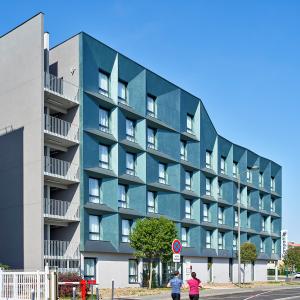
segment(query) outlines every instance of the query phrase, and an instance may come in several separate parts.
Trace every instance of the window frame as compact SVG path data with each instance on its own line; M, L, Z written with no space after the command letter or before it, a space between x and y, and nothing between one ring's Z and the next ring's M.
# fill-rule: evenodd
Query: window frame
M209 217L209 211L210 205L207 203L203 203L202 209L203 208L202 216L202 220L205 222L210 222Z
M218 224L223 225L225 224L225 215L224 217L225 210L223 206L218 206Z
M100 69L98 71L98 88L99 93L107 97L109 97L110 93L110 75L109 73L104 71ZM101 83L100 78L101 80L100 76L103 75L106 77L107 83L107 90L106 90L101 87Z
M222 156L221 155L220 162L220 173L222 174L226 174L226 157Z
M148 116L156 118L157 112L156 101L156 97L150 94L147 94L147 99L146 108L147 114ZM151 98L151 102L153 105L153 110L149 109L150 105L149 106L150 100Z
M157 193L152 191L147 191L147 212L150 213L157 213ZM153 205L150 205L149 202L149 194L152 194L153 196Z
M159 183L163 184L167 184L167 164L159 162L159 175L158 173L159 177L158 175L159 178L158 179ZM161 177L161 166L163 166L163 175L165 176Z
M124 81L119 79L118 82L118 101L124 104L127 104L128 102L128 83ZM120 88L121 84L123 88L124 86L125 96L126 97L122 97L122 95L120 95Z
M109 110L104 108L100 106L98 107L99 111L99 130L106 133L110 133L110 112ZM101 123L101 110L103 113L103 117L105 113L105 117L107 120L107 122L103 123Z
M187 143L186 141L182 141L181 139L180 144L180 159L186 161L187 161Z
M136 259L129 259L128 262L128 283L131 284L137 284L139 282L138 279L138 273L139 275L138 268L138 260ZM130 262L134 262L135 264L134 268L135 270L135 274L131 274ZM131 278L135 279L132 282Z
M103 144L99 144L99 167L100 167L104 169L109 169L110 167L109 161L110 161L109 157L110 151L110 147L107 145ZM107 151L107 161L105 160L101 160L102 156L101 154L100 156L100 148L106 149Z
M98 241L102 240L102 228L101 223L102 219L101 216L95 215L90 214L89 217L89 240L92 241ZM91 231L91 218L93 218L97 219L98 222L97 223L99 229L98 233L97 231ZM97 236L99 238L90 238L93 236Z
M220 232L219 230L218 235L218 250L224 250L225 248L225 234L224 232Z
M185 199L185 218L188 219L192 219L192 201L189 199ZM188 202L188 206L187 204Z
M185 189L191 191L192 189L192 182L193 172L189 171L185 171Z
M205 164L206 168L211 169L212 169L212 152L208 150L206 150Z
M190 115L192 114L187 114L186 121L186 127L187 133L192 134L194 134L193 122L194 116Z
M206 249L211 249L212 247L212 231L210 230L206 230L205 243Z
M207 177L206 176L205 189L205 195L211 196L211 188L212 182L211 178ZM209 189L208 187L209 185Z
M128 208L128 196L127 191L128 193L128 187L127 185L119 184L118 185L118 207L121 208ZM124 195L125 197L123 201L123 199L119 199L121 198L120 194L121 196L120 190L121 192L121 187L124 191Z
M126 219L121 219L121 241L124 243L129 243L130 241L129 237L131 232L132 220ZM128 234L124 234L124 230L123 225L125 222L128 222L129 228L129 232Z
M126 139L132 142L135 142L135 121L131 119L127 118L126 119ZM132 134L130 131L131 129L130 126L127 125L130 124L132 125ZM127 129L129 129L130 127L130 130Z
M97 178L91 177L88 178L89 190L89 195L88 202L93 203L102 203L101 186L101 180ZM97 182L97 190L98 194L92 194L91 191L91 181L93 181ZM91 201L91 199L98 199L95 201Z
M136 154L130 152L126 152L126 173L127 175L136 176ZM132 161L128 160L129 158L130 156L132 159ZM132 162L132 169L130 166Z
M84 257L84 278L91 279L96 278L96 274L97 270L96 272L97 264L97 259L95 258L88 257ZM93 261L93 268L94 270L93 275L88 275L87 272L87 268L86 261L89 261L87 260Z
M149 127L147 127L147 146L148 148L156 150L156 136L157 130L153 128ZM150 136L151 136L152 139L153 137L153 141L151 141ZM150 135L149 136L150 131L153 135Z
M233 177L237 178L239 173L238 170L238 162L234 161L233 164Z
M189 228L187 227L181 227L181 242L183 247L189 247ZM185 231L185 240L184 238L184 234L183 234Z

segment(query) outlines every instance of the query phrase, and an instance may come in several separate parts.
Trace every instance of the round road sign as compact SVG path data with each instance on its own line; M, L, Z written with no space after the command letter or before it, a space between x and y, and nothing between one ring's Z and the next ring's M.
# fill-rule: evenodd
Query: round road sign
M182 249L182 245L180 241L181 240L175 239L172 243L172 249L173 253L177 254L181 254L180 253Z

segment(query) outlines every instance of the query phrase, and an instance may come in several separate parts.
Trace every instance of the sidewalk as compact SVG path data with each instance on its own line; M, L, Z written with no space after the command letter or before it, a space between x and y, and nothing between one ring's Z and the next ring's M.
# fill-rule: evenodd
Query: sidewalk
M204 289L204 290L200 292L200 299L205 298L209 299L210 296L226 295L240 293L244 293L256 291L259 291L288 289L292 289L296 287L297 286L290 285L292 286L275 286L271 285L269 286L263 285L265 286L258 286L254 288L218 288ZM171 299L171 297L170 292L162 292L164 293L158 295L140 296L132 296L116 298L116 299L133 300L141 299L142 300L164 300ZM181 300L185 300L189 299L188 294L187 292L183 292L181 295Z

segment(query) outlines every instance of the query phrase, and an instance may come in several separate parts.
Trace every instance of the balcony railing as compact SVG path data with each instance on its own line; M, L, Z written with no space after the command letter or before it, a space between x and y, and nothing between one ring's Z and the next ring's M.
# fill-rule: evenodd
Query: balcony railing
M57 159L48 156L44 156L44 171L46 175L49 175L68 180L74 181L78 181L79 179L79 171L78 166L75 165L69 162Z
M46 257L57 258L61 258L65 259L69 258L73 259L77 259L80 257L79 248L79 243L69 242L70 241L49 240L44 240L44 256Z
M75 142L79 142L79 127L75 126L70 123L55 117L50 116L45 114L44 117L44 130L49 133L58 136Z
M69 100L76 103L79 103L79 90L77 86L61 78L56 77L56 76L46 72L44 74L44 85L45 89L53 93L68 99Z
M59 200L45 198L44 201L44 216L47 217L52 217L61 219L74 220L79 220L79 205L80 204L71 202Z

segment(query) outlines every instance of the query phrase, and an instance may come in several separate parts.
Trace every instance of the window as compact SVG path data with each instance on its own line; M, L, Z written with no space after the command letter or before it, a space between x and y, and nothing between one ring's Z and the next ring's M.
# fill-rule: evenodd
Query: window
M205 203L203 205L203 221L205 222L209 222L209 204Z
M189 245L188 236L188 232L189 232L188 228L184 227L182 227L181 230L181 239L182 245L183 247L187 247Z
M222 182L220 181L218 181L218 197L221 198L222 198L223 194Z
M251 207L251 193L249 192L247 192L247 206L250 207Z
M223 232L219 232L218 235L218 249L224 249L225 247L225 234Z
M109 114L108 110L102 109L104 108L99 107L99 129L104 132L109 133Z
M185 202L185 218L190 219L191 219L191 201L186 199Z
M206 248L211 248L212 244L211 246L211 235L212 235L211 231L206 231Z
M99 93L100 93L108 97L109 95L109 76L105 73L101 71L99 71Z
M206 195L209 195L210 197L211 193L211 179L210 178L206 178Z
M147 115L152 117L156 117L156 112L155 97L151 96L152 95L147 95Z
M264 185L263 177L263 173L261 171L259 174L259 187L263 187Z
M101 240L101 221L101 217L92 215L90 215L89 218L89 240Z
M123 185L118 185L118 206L122 208L126 208L128 207L127 194L127 186Z
M155 144L156 138L156 130L151 128L147 128L147 147L152 149L156 149L156 142Z
M84 258L84 277L89 279L96 278L96 259L94 258Z
M271 219L271 232L274 233L275 231L275 225L274 220Z
M210 168L212 168L211 159L212 153L210 151L206 151L206 168L212 169Z
M263 195L259 194L259 210L262 210L263 208L263 201L262 196Z
M118 84L118 98L120 102L126 103L127 101L127 84L125 82L119 81Z
M180 144L180 159L183 160L187 160L187 145L185 141L181 141Z
M251 214L247 213L247 228L251 228Z
M237 162L233 162L233 177L237 178L238 174L238 163Z
M226 158L222 156L221 159L220 165L220 169L222 174L226 174Z
M271 177L271 191L275 191L275 178L273 177Z
M93 178L89 178L89 202L95 203L99 203L101 202L100 197L100 181L97 179Z
M250 168L247 168L247 180L250 184L252 181L252 172Z
M134 121L130 120L131 119L126 119L126 139L133 142L135 141L135 125Z
M126 153L126 174L134 176L135 174L135 155L131 153Z
M185 174L185 189L187 190L191 190L192 188L192 173L188 171L186 171Z
M187 114L187 125L186 123L187 127L187 132L193 134L193 117L191 115Z
M133 259L129 259L129 283L138 283L138 264L137 260Z
M218 223L220 224L224 224L224 208L222 207L218 207Z
M237 235L235 234L233 234L233 250L236 251L237 249Z
M159 163L159 183L165 184L167 183L166 172L167 166L164 164L163 163Z
M109 158L108 151L109 153L108 146L100 144L99 147L99 166L102 168L108 169L109 167Z
M156 194L154 192L150 191L148 191L147 194L147 211L150 213L157 213L157 201Z
M275 212L276 210L275 203L275 199L271 198L270 206L270 210L271 212Z
M276 250L276 241L272 239L272 254L275 254Z
M262 217L262 224L261 222L262 231L266 231L266 226L265 225L266 221L265 217Z
M265 239L263 238L261 238L260 245L260 252L263 253L265 252Z
M122 242L129 242L129 237L131 230L131 221L126 219L123 219L122 222Z
M238 215L238 211L236 209L234 212L234 226L237 227L238 227L239 223Z

